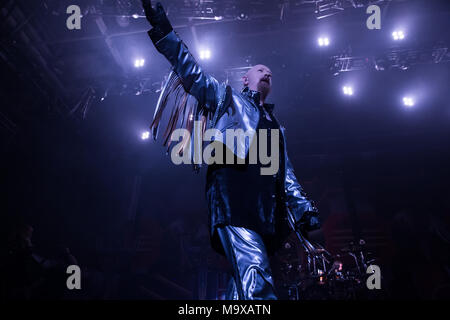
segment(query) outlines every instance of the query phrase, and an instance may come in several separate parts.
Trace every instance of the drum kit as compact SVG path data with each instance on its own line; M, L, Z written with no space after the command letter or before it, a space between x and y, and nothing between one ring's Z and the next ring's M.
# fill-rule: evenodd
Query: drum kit
M351 242L334 255L329 252L321 245L310 240L300 231L296 230L295 232L303 250L305 258L300 261L285 261L284 266L281 270L284 274L284 280L283 287L287 293L286 298L290 300L353 300L370 298L370 294L366 284L367 277L371 275L367 271L372 264L375 264L375 259L371 258L371 253L366 250L365 241L361 239L355 243Z

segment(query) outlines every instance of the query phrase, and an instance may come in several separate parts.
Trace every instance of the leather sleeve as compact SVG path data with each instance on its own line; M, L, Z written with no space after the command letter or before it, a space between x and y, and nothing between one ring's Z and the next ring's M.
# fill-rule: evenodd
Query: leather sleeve
M205 107L212 112L214 112L218 104L219 98L219 83L215 78L204 72L190 52L187 47L174 31L172 31L154 44L157 50L166 57L172 66L173 69L182 80L183 86L186 91L196 98L199 104Z
M298 224L306 212L318 212L317 208L315 207L313 202L308 199L306 194L296 178L293 167L286 153L286 170L285 187L286 201L287 205L295 220L295 223Z

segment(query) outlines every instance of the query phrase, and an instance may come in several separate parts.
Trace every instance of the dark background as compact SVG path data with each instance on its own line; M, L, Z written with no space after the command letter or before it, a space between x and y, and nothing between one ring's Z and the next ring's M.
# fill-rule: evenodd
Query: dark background
M161 144L139 138L150 124L162 81L170 66L156 51L146 33L150 26L145 19L121 18L124 14L141 13L138 1L94 0L65 1L61 0L29 1L2 1L1 18L0 66L1 70L0 102L1 196L2 268L8 267L11 240L23 225L31 225L34 230L32 241L41 256L60 260L62 248L68 247L83 271L83 290L73 293L60 288L38 288L29 298L134 299L215 299L222 294L226 284L228 267L224 259L210 249L204 188L205 171L195 175L190 166L174 166ZM281 123L287 128L288 150L298 178L321 212L323 229L311 235L335 255L350 242L363 239L381 267L384 297L392 299L431 299L447 297L450 284L450 65L449 46L450 10L446 1L379 1L382 12L382 30L368 30L365 25L367 1L356 1L361 7L355 8L343 0L344 11L319 20L311 1L224 1L168 0L163 2L174 27L196 57L196 44L208 44L212 52L211 60L200 62L205 69L222 81L228 80L239 89L240 84L232 69L259 63L269 66L273 72L273 91L269 98ZM367 67L334 75L333 57L347 55L366 59ZM387 57L397 50L416 50L420 54L388 64L384 71L377 71L373 62L380 57ZM67 30L65 7L77 3L83 11L82 30ZM391 32L399 25L404 26L407 36L401 43L392 41ZM280 288L284 279L280 266L285 258L275 256L273 265ZM402 105L402 97L409 94L416 96L416 105L410 109ZM316 40L323 33L331 38L330 47L318 48ZM19 277L29 271L7 269L2 277ZM355 93L352 97L342 95L342 86L352 82ZM430 51L445 48L442 61L431 58ZM289 256L295 260L301 255L293 237L289 237L294 250ZM141 70L133 67L135 57L143 57L147 61ZM3 278L2 297L8 297L9 287ZM194 19L221 15L221 21Z

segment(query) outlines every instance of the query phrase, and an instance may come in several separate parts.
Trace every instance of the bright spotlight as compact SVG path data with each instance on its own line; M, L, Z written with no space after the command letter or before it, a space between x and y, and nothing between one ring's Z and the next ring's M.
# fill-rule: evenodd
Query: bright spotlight
M131 16L135 19L138 19L139 17L139 15L135 13L136 14L134 14Z
M134 63L134 65L136 68L140 68L144 66L145 62L145 59L136 59Z
M343 93L346 95L352 96L353 94L353 88L350 86L345 86L341 89L343 89Z
M403 31L401 30L397 30L392 33L392 35L393 39L397 41L398 40L403 40L405 37L405 35Z
M318 45L322 47L323 46L329 46L330 42L328 37L322 37L318 38Z
M211 51L208 49L204 49L200 50L200 59L203 60L210 59L211 57Z
M414 106L415 102L413 98L411 97L403 97L403 102L406 107L410 107Z
M150 132L148 131L146 131L141 134L141 138L142 140L146 140L149 139L150 135Z

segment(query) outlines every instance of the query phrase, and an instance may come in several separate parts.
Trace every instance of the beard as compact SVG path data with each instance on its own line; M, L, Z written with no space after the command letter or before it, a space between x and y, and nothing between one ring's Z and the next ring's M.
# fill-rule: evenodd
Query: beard
M260 80L257 86L258 90L264 97L268 95L271 89L270 83L266 81Z

